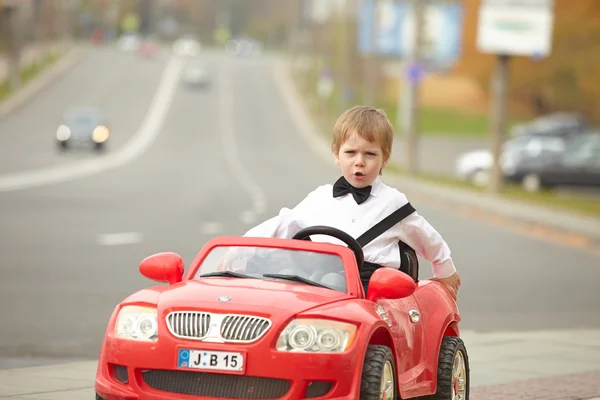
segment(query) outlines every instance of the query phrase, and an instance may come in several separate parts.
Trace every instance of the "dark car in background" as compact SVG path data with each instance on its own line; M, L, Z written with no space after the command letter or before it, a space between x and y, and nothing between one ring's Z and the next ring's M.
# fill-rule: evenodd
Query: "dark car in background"
M573 112L558 112L539 117L525 123L516 125L510 130L510 136L537 135L560 136L568 136L574 134L578 134L586 132L589 128L587 120L582 114Z
M528 191L537 191L541 189L561 186L582 187L600 187L600 131L591 131L573 137L566 141L564 151L553 153L542 153L537 156L527 157L522 157L509 169L504 171L506 180L519 183Z

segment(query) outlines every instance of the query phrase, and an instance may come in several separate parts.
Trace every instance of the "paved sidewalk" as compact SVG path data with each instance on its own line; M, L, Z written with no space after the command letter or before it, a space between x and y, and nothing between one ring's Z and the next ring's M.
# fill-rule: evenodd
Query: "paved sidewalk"
M66 72L76 64L86 54L85 47L76 43L64 42L58 42L44 48L48 51L53 47L61 53L61 58L53 65L45 69L8 97L0 102L0 119L5 118L32 98L41 90L58 78L62 74ZM39 57L43 50L40 48L31 48L26 62L33 62L35 56ZM4 60L0 56L0 83L1 81L3 64Z
M33 43L28 45L22 52L20 59L20 68L23 69L29 67L37 61L41 59L53 49L61 50L65 45L65 44L61 42L52 43L41 44ZM8 79L9 69L9 64L5 54L0 54L0 83L4 82Z
M586 373L568 375L556 378L555 377L549 378L533 379L517 382L510 384L506 384L474 388L471 392L470 400L499 400L503 399L520 400L598 400L600 393L600 370Z
M519 228L533 231L537 230L540 234L548 236L555 236L558 241L565 242L569 241L580 247L591 247L600 248L600 219L592 216L585 216L575 213L570 213L538 205L515 201L485 193L476 193L471 191L443 186L400 175L387 175L387 179L396 187L409 195L425 196L438 202L458 207L456 211L478 217L498 220L494 215L500 215L509 219L522 222ZM510 221L504 221L507 225Z

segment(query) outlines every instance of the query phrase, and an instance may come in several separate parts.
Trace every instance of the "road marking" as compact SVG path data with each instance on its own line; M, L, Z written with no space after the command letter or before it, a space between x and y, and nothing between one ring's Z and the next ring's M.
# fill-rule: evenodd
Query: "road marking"
M149 109L140 127L136 133L124 146L112 153L104 155L92 160L84 160L54 167L0 175L0 192L5 192L26 189L78 179L123 166L135 160L145 152L154 142L159 134L171 104L183 65L183 61L172 58L162 74L159 85Z
M209 236L215 235L223 231L223 224L219 222L206 222L201 225L200 226L200 232L205 235L211 235Z
M136 232L122 232L124 233L119 233L99 234L97 237L98 244L105 246L111 246L132 244L141 243L143 240L143 234Z
M266 197L264 192L240 162L237 150L237 146L235 135L233 100L233 92L230 61L227 60L219 75L219 123L224 154L227 163L231 172L234 177L251 197L252 201L252 210L247 211L259 216L266 211ZM251 214L244 214L248 216Z

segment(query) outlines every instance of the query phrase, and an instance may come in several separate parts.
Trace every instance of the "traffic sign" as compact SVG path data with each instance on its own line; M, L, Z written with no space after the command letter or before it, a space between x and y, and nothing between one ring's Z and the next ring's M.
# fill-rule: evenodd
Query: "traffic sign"
M478 22L477 47L481 53L543 57L548 56L551 51L554 0L482 0Z

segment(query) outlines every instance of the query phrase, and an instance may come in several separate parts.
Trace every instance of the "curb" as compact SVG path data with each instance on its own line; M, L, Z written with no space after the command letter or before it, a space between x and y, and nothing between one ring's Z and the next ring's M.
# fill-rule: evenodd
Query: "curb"
M498 215L522 222L516 228L577 247L600 246L600 219L517 202L484 193L473 194L465 190L448 188L405 176L388 174L388 179L392 181L395 186L400 187L407 191L413 192L418 196L424 196L441 202L446 208L460 206L464 214L476 214L481 218L482 212L495 215L483 215L484 219L498 220ZM274 67L274 75L298 132L313 151L329 163L332 157L329 144L318 132L290 76L288 60L278 59Z
M510 225L508 220L501 221L496 217L499 215L522 223L518 226L512 224L515 228L528 230L532 233L547 237L553 237L566 244L572 244L577 247L600 246L600 220L594 217L565 212L549 208L522 203L499 197L486 193L471 193L465 190L446 188L411 178L398 175L394 175L389 177L397 186L424 196L443 202L446 206L459 207L454 209L463 214L483 219L492 220L495 224Z
M46 87L53 81L73 67L82 57L84 53L82 49L75 46L63 52L58 62L46 70L42 72L15 93L0 103L0 120L2 120L22 106L32 97Z

